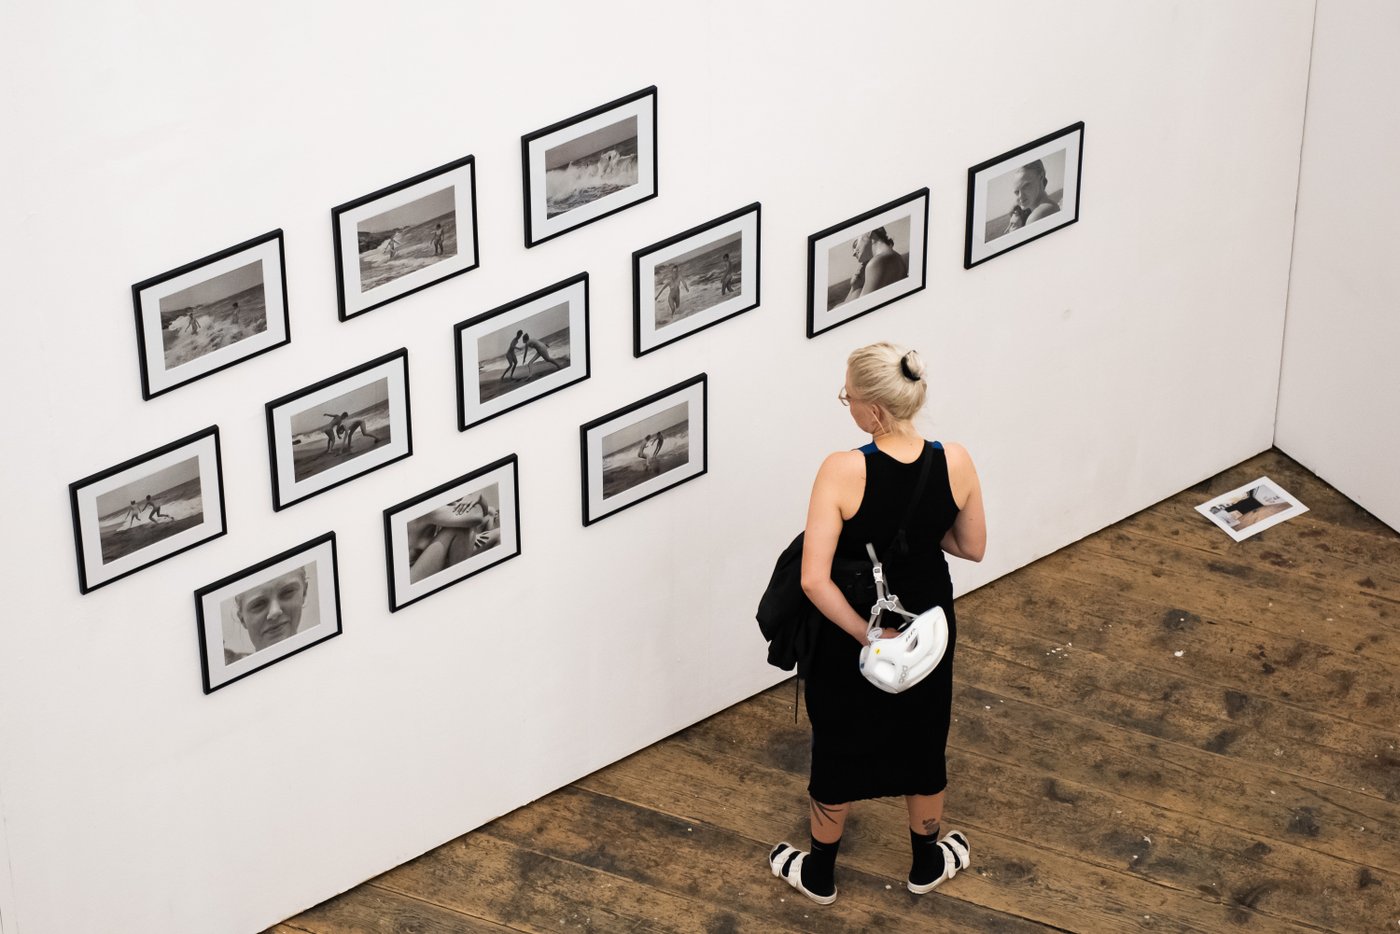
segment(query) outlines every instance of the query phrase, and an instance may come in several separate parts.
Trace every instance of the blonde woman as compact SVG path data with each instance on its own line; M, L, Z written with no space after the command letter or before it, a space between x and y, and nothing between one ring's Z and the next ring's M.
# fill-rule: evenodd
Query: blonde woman
M941 833L946 780L945 748L950 718L956 624L946 554L978 562L985 552L986 532L980 485L971 457L960 444L924 440L912 421L924 405L927 389L924 366L917 353L882 342L852 352L839 399L872 442L858 450L833 453L820 466L810 498L802 563L802 588L829 623L822 626L806 684L806 704L813 731L809 802L811 850L805 852L781 842L769 853L770 870L814 901L829 905L836 897L834 865L851 802L876 797L903 796L907 807L913 856L907 888L921 895L967 867L971 848L962 832ZM866 681L857 668L873 597L873 585L838 584L832 577L833 560L868 562L866 543L877 549L892 590L912 613L942 606L949 624L949 644L937 669L915 686L899 694L887 694ZM903 542L892 541L907 515ZM912 501L922 474L925 480L917 501Z

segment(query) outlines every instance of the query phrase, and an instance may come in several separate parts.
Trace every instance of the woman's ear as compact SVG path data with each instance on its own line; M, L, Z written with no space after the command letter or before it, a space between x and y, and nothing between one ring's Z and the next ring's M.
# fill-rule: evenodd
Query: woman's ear
M871 416L874 421L874 430L871 434L879 434L884 432L884 411L880 405L876 403L870 403L870 408Z

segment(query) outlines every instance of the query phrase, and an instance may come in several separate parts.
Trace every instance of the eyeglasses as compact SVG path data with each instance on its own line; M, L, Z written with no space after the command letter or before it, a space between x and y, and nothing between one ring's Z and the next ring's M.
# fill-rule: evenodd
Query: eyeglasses
M853 402L862 402L863 400L857 397L850 396L844 386L838 391L838 401L844 406L848 406Z

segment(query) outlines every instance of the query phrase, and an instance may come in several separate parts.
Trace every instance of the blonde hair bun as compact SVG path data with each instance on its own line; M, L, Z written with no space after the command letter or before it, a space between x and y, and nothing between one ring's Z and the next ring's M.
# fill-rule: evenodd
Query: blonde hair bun
M926 367L917 352L886 342L882 342L860 347L848 356L848 376L852 393L879 406L895 419L905 421L912 419L923 406L926 398L927 386L925 379Z

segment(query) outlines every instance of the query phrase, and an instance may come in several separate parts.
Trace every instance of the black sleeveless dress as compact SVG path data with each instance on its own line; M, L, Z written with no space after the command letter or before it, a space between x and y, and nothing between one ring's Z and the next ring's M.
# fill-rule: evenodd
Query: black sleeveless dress
M820 803L835 804L875 797L936 794L946 787L945 749L950 719L956 626L948 564L939 544L959 513L951 492L945 451L938 442L926 443L919 460L906 465L869 444L861 449L866 457L866 483L859 511L843 524L835 554L836 562L862 562L869 568L866 542L873 544L885 568L887 586L910 612L919 613L939 605L948 616L949 640L945 655L933 673L901 694L889 694L870 684L858 670L860 644L833 622L822 626L806 683L805 698L813 733L809 794ZM868 572L857 579L843 573L834 578L857 613L867 619L876 594ZM925 488L906 526L907 554L889 555L891 541L907 511L925 458L931 461Z

